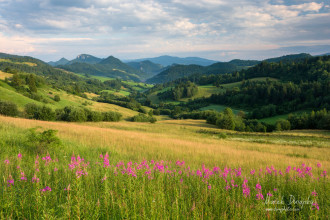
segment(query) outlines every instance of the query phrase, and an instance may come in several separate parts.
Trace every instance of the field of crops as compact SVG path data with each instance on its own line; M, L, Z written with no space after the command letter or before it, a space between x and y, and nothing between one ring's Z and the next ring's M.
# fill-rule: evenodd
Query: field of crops
M320 131L282 132L271 134L239 133L220 130L201 121L187 120L164 120L155 124L126 122L108 123L70 123L48 122L14 118L0 116L0 169L2 175L0 197L0 218L25 218L29 219L42 218L66 218L157 219L161 218L252 219L280 219L284 218L295 219L315 218L327 219L329 214L329 201L327 197L330 191L328 176L330 133ZM44 144L42 136L50 129L58 131L54 139L47 137L55 143L58 136L60 142L56 145ZM307 146L301 144L307 137L314 143ZM34 136L30 129L39 127ZM308 155L302 157L296 155Z

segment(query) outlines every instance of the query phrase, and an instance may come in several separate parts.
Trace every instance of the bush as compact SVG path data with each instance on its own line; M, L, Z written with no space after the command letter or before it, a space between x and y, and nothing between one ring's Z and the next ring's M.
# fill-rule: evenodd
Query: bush
M29 131L27 145L28 146L30 151L40 154L45 153L49 151L56 151L61 145L60 139L56 136L57 131L55 130L48 130L41 132L37 132L37 128L31 128L33 129L29 129Z
M54 101L59 102L61 100L59 95L55 95L54 97Z
M14 103L6 101L1 101L0 99L0 114L8 116L17 116L19 112L18 111L17 105Z
M56 119L56 115L54 111L50 108L46 106L39 106L33 103L30 103L25 106L25 117L31 119L43 120L48 121L52 121Z
M291 126L291 125L289 121L284 119L279 119L281 120L276 121L275 128L276 131L279 131L290 130Z
M120 121L122 116L120 113L116 112L108 111L110 112L106 112L102 113L103 117L103 121Z
M136 122L147 122L154 123L158 120L156 118L140 113L139 114L131 118L131 121Z

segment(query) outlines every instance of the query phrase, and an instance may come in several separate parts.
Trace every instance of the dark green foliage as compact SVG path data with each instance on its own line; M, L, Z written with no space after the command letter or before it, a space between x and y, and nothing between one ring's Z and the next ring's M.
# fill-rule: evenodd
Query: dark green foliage
M43 120L48 121L52 121L56 119L56 116L54 111L50 108L46 106L40 106L33 103L30 103L25 106L24 114L25 112L25 117L31 119Z
M132 117L131 120L131 121L136 122L147 122L154 123L158 120L157 119L151 116L145 114L139 113L139 114Z
M59 95L55 95L54 97L54 101L59 102L61 100Z
M160 93L157 94L160 99L165 100L167 99L178 100L182 98L188 98L192 97L198 93L198 87L193 83L189 81L188 82L180 83L170 90Z
M17 74L18 72L18 70L10 67L6 67L4 70L4 72L13 74Z
M35 76L34 74L30 74L28 78L28 82L29 88L31 93L35 93L37 92L36 81Z
M219 128L230 130L234 130L235 128L234 115L231 109L230 108L226 108L223 114L217 119L216 124Z
M291 125L289 121L284 119L281 119L277 121L275 125L275 130L278 131L290 130L291 129Z
M330 112L325 109L318 111L314 112L313 110L310 114L304 113L297 115L299 114L290 114L288 118L289 123L290 122L292 130L293 129L325 129L330 130Z
M160 115L160 110L158 109L154 109L153 111L153 115Z
M113 112L109 111L110 112L104 112L102 113L103 117L103 121L112 121L117 122L115 121L120 121L122 116L121 114L117 112Z
M29 129L28 138L26 145L28 146L28 150L29 150L35 153L41 154L45 153L49 151L56 151L61 145L60 139L56 136L57 131L55 130L47 130L42 132L38 132L36 127L31 129Z
M4 101L0 100L0 113L1 115L12 116L17 116L19 112L18 109L17 105L14 103L8 101Z

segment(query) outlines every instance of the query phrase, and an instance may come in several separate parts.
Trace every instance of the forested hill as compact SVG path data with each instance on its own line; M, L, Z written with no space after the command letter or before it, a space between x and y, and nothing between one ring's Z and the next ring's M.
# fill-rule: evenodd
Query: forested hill
M88 78L84 78L70 72L55 68L40 60L30 57L20 56L5 54L0 54L0 71L19 75L23 74L35 74L40 76L44 79L47 84L51 85L56 88L62 89L70 93L79 95L85 92L95 92L100 91L104 89L108 89L108 85L99 81L99 80Z
M205 67L197 65L174 65L166 70L151 78L146 81L149 83L164 83L168 82L185 77L188 77L192 75L200 74L205 75L218 74L222 74L235 72L257 65L263 61L251 60L240 60L236 59L229 62L219 62ZM282 62L282 64L289 63L295 61L301 61L305 59L311 58L312 56L308 54L303 53L301 54L288 55L280 57L267 59L262 62Z
M70 64L57 66L59 68L67 70L72 72L92 75L103 76L111 78L119 78L125 80L141 81L146 78L146 74L139 70L135 69L128 65L122 62L118 59L112 56L107 57L109 58L103 59L97 63L89 63L75 62Z

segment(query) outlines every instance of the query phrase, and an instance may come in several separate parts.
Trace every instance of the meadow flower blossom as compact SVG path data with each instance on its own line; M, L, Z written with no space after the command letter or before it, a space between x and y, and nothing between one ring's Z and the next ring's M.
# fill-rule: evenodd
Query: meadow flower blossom
M54 170L54 172L58 171L58 168L55 167Z
M40 189L41 192L52 191L52 189L48 186L44 187L46 188Z
M211 185L208 185L208 189L211 190Z
M310 194L313 195L315 198L317 195L317 194L315 190Z
M101 182L104 182L107 178L106 174L102 179Z
M291 169L291 166L288 166L286 169L286 173L289 173Z
M11 176L9 176L9 179L7 181L7 186L10 187L14 185L14 178L13 180Z
M225 187L227 191L232 188L228 185L225 186L227 187Z
M183 161L178 161L180 160L176 161L176 165L178 166L182 166L186 163Z
M261 199L263 200L264 198L261 192L259 192L256 196L257 201L258 200L262 200Z
M316 202L312 204L313 208L312 206L312 210L319 210L319 207L318 202L317 204Z
M327 174L326 170L324 170L321 175L321 177L326 177L327 175Z
M22 158L22 154L20 152L17 157L20 161Z
M321 167L321 163L319 161L317 164L318 169L319 168Z
M3 161L5 162L4 163L7 165L11 164L9 163L11 162L7 159Z
M180 182L181 183L183 183L183 179L181 177Z
M258 184L256 184L256 188L258 191L261 190L261 186L258 182Z
M27 177L25 176L24 172L21 172L20 182L21 181L27 181Z
M36 177L36 173L32 179L32 183L38 183L39 182L39 178Z
M275 188L272 190L276 192L277 190L277 188Z
M250 173L252 175L256 174L255 173L255 170L251 170Z
M269 193L268 191L267 196L272 197L273 196L270 191Z
M247 184L248 182L247 178L246 180L245 178L242 185L243 191L243 196L247 198L248 197L250 196L250 189Z

